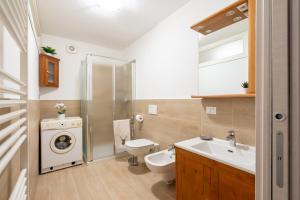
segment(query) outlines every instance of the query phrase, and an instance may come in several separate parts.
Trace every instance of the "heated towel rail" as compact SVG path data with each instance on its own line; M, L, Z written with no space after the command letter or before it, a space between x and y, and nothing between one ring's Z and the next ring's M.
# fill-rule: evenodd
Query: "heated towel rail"
M0 103L1 112L0 119L0 176L9 165L10 161L14 158L16 154L19 150L21 151L27 141L27 112L26 89L26 84L6 72L2 69L0 69L0 76L1 80L3 80L0 84L0 96L1 94ZM28 174L27 163L23 164L22 163L19 175L14 187L10 195L9 200L23 200L27 199L28 195ZM12 82L18 85L20 89L12 88L4 85L5 82ZM12 94L17 95L20 99L5 98L4 94ZM23 156L27 157L27 151L25 151L25 155L21 154L20 158L21 160Z

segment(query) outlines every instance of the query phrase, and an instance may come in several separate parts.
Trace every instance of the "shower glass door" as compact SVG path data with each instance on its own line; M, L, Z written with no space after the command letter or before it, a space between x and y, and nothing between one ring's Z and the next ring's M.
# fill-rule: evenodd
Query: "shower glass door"
M133 88L133 68L132 70L133 63L123 65L122 62L106 58L101 58L92 56L88 56L86 60L83 64L82 77L83 75L81 114L84 121L84 134L83 132L84 140L84 153L86 161L91 161L114 155L114 143L113 120L131 118L133 114Z
M113 66L108 63L103 62L101 63L94 63L92 66L92 82L91 80L92 88L92 93L91 91L92 98L89 102L89 110L88 108L89 115L90 127L93 150L93 160L99 159L104 157L109 156L114 154L114 140L112 123L113 119L113 81L112 77L113 73Z
M134 107L133 109L134 89L134 75L135 61L133 61L123 65L116 65L115 68L115 82L114 107L114 120L128 119L132 119L134 114L133 113Z

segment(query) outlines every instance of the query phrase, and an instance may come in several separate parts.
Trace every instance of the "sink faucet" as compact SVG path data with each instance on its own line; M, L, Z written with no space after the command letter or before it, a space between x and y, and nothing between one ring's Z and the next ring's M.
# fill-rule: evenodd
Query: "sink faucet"
M236 142L235 131L234 130L230 130L228 131L229 135L225 138L229 141L229 145L233 147L236 147Z

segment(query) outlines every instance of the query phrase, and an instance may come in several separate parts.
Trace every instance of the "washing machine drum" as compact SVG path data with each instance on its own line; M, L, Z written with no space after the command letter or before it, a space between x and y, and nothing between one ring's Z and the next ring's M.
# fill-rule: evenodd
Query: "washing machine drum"
M76 142L76 139L72 133L65 131L61 132L60 132L53 136L50 143L51 150L55 153L60 154L66 153L70 151L71 151L74 146Z

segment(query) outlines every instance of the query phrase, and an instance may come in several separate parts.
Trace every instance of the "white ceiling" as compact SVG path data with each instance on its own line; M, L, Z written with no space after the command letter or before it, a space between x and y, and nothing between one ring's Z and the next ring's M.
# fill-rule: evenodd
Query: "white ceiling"
M136 40L162 20L171 14L176 10L185 4L190 0L122 0L123 6L121 10L116 12L104 10L97 5L97 0L38 0L38 10L42 33L54 35L87 42L111 48L121 49L126 47Z

